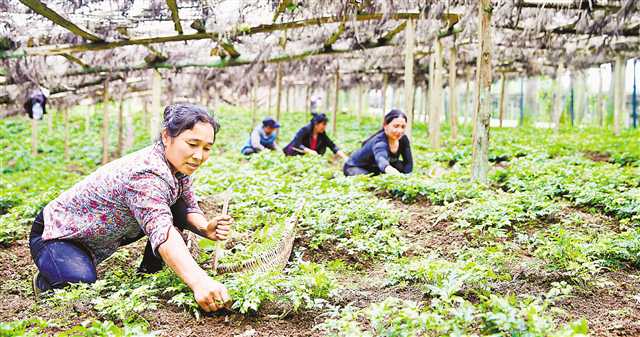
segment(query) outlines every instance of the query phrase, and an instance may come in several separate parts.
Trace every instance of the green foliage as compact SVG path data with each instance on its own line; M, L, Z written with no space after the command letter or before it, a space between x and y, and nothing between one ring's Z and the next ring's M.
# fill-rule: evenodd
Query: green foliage
M546 294L545 298L524 297L518 298L511 296L504 297L493 294L487 297L481 297L480 303L473 303L456 296L439 298L428 303L422 303L390 297L379 303L375 303L364 309L359 310L349 307L333 312L332 318L317 326L318 329L330 336L350 337L361 336L386 336L390 337L434 335L445 336L475 336L477 331L481 331L483 335L500 336L563 336L586 337L588 332L586 320L581 320L558 327L553 317L553 302L571 290L565 286L561 285Z
M16 336L33 337L41 335L44 330L48 325L47 322L37 318L32 319L18 320L10 322L0 322L0 337L11 337Z

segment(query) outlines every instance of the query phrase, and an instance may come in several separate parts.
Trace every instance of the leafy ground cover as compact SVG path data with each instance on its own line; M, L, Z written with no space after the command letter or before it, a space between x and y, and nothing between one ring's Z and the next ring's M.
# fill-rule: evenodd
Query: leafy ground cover
M25 238L32 218L43 205L97 167L100 159L99 116L92 117L92 128L84 130L84 110L72 112L71 161L63 161L60 114L49 133L43 126L39 157L29 157L29 122L24 119L0 120L3 191L0 197L0 246L2 278L0 308L0 335L119 336L187 336L213 332L217 335L350 336L486 335L499 336L626 336L640 333L640 272L640 153L638 132L629 131L615 138L606 130L570 130L492 129L490 184L482 185L469 181L470 146L467 128L458 141L447 141L441 150L429 149L422 124L414 132L415 172L409 176L343 177L339 161L333 158L284 158L281 153L264 153L247 159L238 153L250 130L250 114L242 109L224 108L218 114L223 126L211 160L196 173L197 190L204 200L215 200L219 194L232 191L231 213L237 221L223 261L243 261L269 248L279 240L283 224L301 200L305 200L292 257L284 271L216 276L228 286L235 301L230 313L206 315L199 311L188 288L168 270L147 277L134 274L145 240L124 248L100 266L98 283L68 287L35 304L30 296L29 279L33 270ZM366 136L376 130L377 119L364 118L362 122L343 114L339 120L339 133L333 137L347 153L353 151ZM296 113L285 116L279 142L283 145L306 120L306 114ZM141 113L135 113L130 152L149 143ZM200 263L207 268L213 250L210 242L201 241ZM204 209L214 213L219 205L211 201Z

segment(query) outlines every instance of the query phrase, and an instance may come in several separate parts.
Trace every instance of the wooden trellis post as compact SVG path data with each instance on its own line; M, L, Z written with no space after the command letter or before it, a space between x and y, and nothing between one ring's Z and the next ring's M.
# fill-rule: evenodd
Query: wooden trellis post
M360 125L363 112L364 107L363 104L363 84L358 84L357 89L357 121Z
M64 152L63 157L65 161L69 161L69 108L65 105L63 109L64 132Z
M151 109L150 113L151 117L150 138L152 142L155 140L159 133L160 129L162 109L161 108L161 101L162 79L158 71L154 70L152 73L152 96Z
M303 111L308 112L312 111L311 110L311 85L307 84L305 86L305 105Z
M429 125L429 136L431 139L431 122L433 115L436 111L435 98L434 92L435 84L435 75L436 71L435 66L435 62L436 57L435 53L432 53L429 59L429 71L428 94L428 101L429 113L428 117ZM427 121L426 116L425 117L425 121ZM435 44L434 47L435 50Z
M276 76L276 119L279 121L281 118L281 111L282 89L282 67L281 63L278 63L277 71Z
M558 68L556 76L553 83L554 93L554 103L552 115L552 120L554 131L558 133L560 126L560 120L563 109L562 100L562 87L560 81L561 76L564 74L564 65L560 64Z
M502 72L501 75L500 93L499 108L499 127L502 128L503 126L503 121L505 117L505 109L504 105L505 97L505 88L506 76L504 72Z
M271 115L272 103L272 84L270 80L268 86L267 105L267 115Z
M285 107L284 111L287 113L291 112L290 99L290 91L291 87L290 85L286 85L285 88Z
M472 179L485 183L487 182L488 164L488 154L491 108L491 97L490 93L491 87L491 30L490 26L491 20L491 0L480 0L478 5L479 19L479 39L480 43L479 50L477 79L478 77L478 91L476 96L478 100L478 107L474 123L476 132L473 138Z
M457 69L456 70L457 60L457 48L454 46L449 49L450 54L449 63L449 110L450 116L451 136L454 141L457 139L458 128L457 105L458 96L457 91L457 79L456 75Z
M47 118L47 130L48 134L51 134L53 129L54 112L54 111L59 108L61 107L55 107L56 109L53 109L54 108L53 105L51 110L50 108L49 112L49 116L44 117Z
M110 120L109 106L109 83L110 79L108 79L104 82L103 97L103 114L102 137L102 164L105 164L109 162L109 124Z
M614 92L614 135L620 135L621 127L624 105L624 93L625 65L625 60L621 55L617 55L615 63Z
M339 80L340 82L339 64L336 65L334 84L335 94L334 99L332 125L332 133L333 137L335 137L337 130L337 120L339 105L339 91L340 89Z
M464 101L464 108L463 112L464 124L467 125L474 122L470 121L471 114L470 112L471 108L469 102L469 98L473 96L470 94L471 72L468 68L466 70L465 68L466 82Z
M429 112L428 109L428 91L427 82L423 81L421 85L422 91L422 97L421 104L422 116L423 120L422 121L426 123L427 119L427 116Z
M602 71L601 67L599 67L598 72L599 84L598 88L598 93L596 97L597 101L596 104L597 118L597 122L598 126L603 127L604 127L604 108L605 110L604 101L604 88Z
M89 106L86 107L86 110L84 116L84 131L85 135L88 135L89 133L91 122L91 110L93 110L93 114L95 117L96 113L95 112L97 108L97 103L95 100L93 103L93 107Z
M31 127L32 132L31 139L31 153L33 157L37 156L38 138L38 120L34 118L32 119L31 120Z
M251 96L251 114L252 118L251 129L256 125L257 121L257 89L256 84L252 87Z
M118 133L118 137L117 158L121 157L123 153L124 143L124 99L125 91L123 91L119 97L118 108L118 118L117 125Z
M383 75L382 96L382 114L381 112L382 118L381 116L383 122L384 120L384 116L387 112L387 99L388 79L388 73L384 73Z
M406 132L407 136L411 139L412 131L412 126L414 118L414 57L415 41L414 20L407 20L407 25L405 31L405 58L404 81L404 94L405 112L408 118Z
M430 142L432 147L436 149L440 147L440 125L443 112L443 105L444 101L442 93L442 71L443 65L442 44L439 39L434 42L435 51L434 55L435 59L435 64L433 77L434 81L432 88L432 92L431 96L432 100L432 112L430 113L429 130Z
M150 115L148 109L148 98L145 96L141 97L141 98L143 105L143 117L145 128L146 129L148 130L150 126Z

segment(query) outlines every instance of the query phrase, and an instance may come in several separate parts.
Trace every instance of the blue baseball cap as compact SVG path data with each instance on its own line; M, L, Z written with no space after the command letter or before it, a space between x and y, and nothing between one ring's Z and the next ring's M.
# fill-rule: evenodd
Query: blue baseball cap
M280 126L280 125L276 120L271 117L267 117L262 121L263 127L279 128Z

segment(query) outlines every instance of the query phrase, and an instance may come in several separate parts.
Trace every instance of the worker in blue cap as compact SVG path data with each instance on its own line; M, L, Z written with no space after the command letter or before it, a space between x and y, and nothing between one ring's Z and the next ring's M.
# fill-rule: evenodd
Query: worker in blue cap
M277 148L276 141L278 130L280 125L275 119L268 117L263 120L261 125L257 125L253 130L248 141L241 150L241 153L245 155L249 155L260 152L265 149L274 150Z

